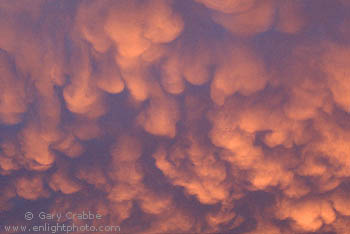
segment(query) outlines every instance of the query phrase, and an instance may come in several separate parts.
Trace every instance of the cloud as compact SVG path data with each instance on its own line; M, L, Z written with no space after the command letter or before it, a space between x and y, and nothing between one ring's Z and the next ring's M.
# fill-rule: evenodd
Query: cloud
M220 12L213 12L213 20L217 23L221 25L230 32L238 36L250 36L258 34L267 31L272 25L275 12L275 0L265 0L263 1L250 1L246 2L250 5L241 8L239 5L236 9L242 8L236 14L234 13L229 14ZM243 5L243 1L240 1L242 5ZM222 4L221 7L225 7Z
M348 180L350 164L349 155L350 57L348 1L216 0L151 0L51 1L43 0L34 2L4 1L0 3L0 155L0 216L6 218L0 224L22 224L23 204L54 213L91 211L103 214L102 220L73 220L75 225L119 225L123 233L275 233L347 233L349 222Z

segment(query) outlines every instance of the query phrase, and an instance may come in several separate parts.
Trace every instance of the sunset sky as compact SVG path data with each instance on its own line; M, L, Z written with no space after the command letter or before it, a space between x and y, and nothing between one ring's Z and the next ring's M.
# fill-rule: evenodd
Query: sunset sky
M34 231L34 225L88 225L98 227L117 226L121 229L115 233L99 230L93 233L158 234L186 234L199 233L234 234L350 234L350 0L0 0L0 233L32 233L5 230L5 226L24 225ZM70 219L66 214L79 214L87 212L101 215L102 219ZM39 214L53 214L52 220ZM80 229L70 233L90 233ZM35 233L55 233L51 230ZM58 220L58 213L66 217ZM28 220L28 212L34 216Z

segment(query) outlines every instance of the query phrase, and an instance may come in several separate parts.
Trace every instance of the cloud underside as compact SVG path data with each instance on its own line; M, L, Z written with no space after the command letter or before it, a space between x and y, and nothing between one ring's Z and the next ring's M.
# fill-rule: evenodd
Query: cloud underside
M120 225L122 231L128 233L237 233L260 234L331 233L347 234L350 223L350 199L349 195L350 157L350 6L347 0L331 1L322 0L298 1L268 0L166 0L76 1L0 1L0 191L0 214L16 213L18 198L33 204L44 200L46 205L40 209L52 213L91 211L102 214L104 219L89 221L96 225ZM23 224L22 213L6 219Z

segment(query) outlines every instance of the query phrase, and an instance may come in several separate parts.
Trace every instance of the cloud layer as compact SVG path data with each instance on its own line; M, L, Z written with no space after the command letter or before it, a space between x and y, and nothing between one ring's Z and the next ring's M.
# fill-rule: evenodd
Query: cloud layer
M349 183L350 169L350 29L350 6L347 0L312 0L308 1L258 0L138 0L62 1L39 0L33 1L0 1L0 164L0 214L7 223L23 223L24 208L18 209L19 202L51 213L89 210L103 214L103 220L88 221L96 225L120 225L122 233L229 233L266 234L349 233L350 211Z

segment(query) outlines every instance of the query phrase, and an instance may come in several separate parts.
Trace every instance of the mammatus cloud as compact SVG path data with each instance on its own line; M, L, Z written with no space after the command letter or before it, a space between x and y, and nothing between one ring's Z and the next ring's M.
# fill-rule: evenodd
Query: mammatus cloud
M349 233L350 215L349 178L350 172L350 117L350 6L347 0L312 0L308 1L256 0L185 0L58 1L44 0L40 1L1 1L0 6L0 165L0 215L4 218L1 224L23 224L25 208L19 208L19 203L50 213L93 211L102 215L104 219L87 221L93 225L118 225L123 233L232 233L263 234ZM84 225L85 220L72 220L77 225Z

